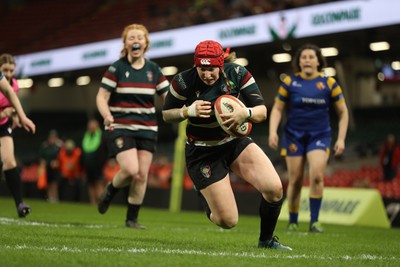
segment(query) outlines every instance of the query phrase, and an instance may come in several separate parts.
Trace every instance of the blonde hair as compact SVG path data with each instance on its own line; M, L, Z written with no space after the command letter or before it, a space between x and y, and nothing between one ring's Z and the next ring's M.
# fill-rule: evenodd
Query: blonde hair
M123 29L122 36L123 42L125 46L125 44L127 37L129 31L134 30L140 30L144 32L144 36L146 41L146 46L144 51L147 52L149 48L150 44L149 33L147 29L144 25L140 24L131 24L127 26ZM122 58L126 56L129 52L124 46L121 51L120 53L120 57Z
M229 52L227 56L225 57L224 61L227 62L233 62L237 59L236 54L236 52Z

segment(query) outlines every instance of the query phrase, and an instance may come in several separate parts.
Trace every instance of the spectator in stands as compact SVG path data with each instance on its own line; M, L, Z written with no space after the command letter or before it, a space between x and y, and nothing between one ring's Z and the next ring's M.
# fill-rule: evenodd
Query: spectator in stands
M39 170L39 177L43 176L46 181L47 197L48 201L52 203L58 202L59 198L58 185L59 185L60 175L59 169L58 154L63 144L62 140L58 136L58 132L55 130L51 130L48 135L47 140L42 143L39 150L40 163Z
M388 134L385 142L381 148L380 155L380 165L382 170L383 176L383 180L387 182L392 180L396 177L399 166L400 160L400 147L397 142L396 136L394 134L390 133L391 134Z
M60 186L60 200L70 200L72 197L72 200L77 202L80 201L81 190L83 185L82 180L82 175L81 156L82 152L81 148L77 147L72 139L67 139L64 144L59 151L57 156L58 162L58 167L61 175Z
M38 176L39 160L37 159L30 159L25 161L24 161L22 165L21 174L23 192L23 196L27 197L28 198L40 198L42 197L37 187L38 180Z
M107 149L110 157L115 157L121 169L114 177L112 182L108 184L100 198L98 205L98 210L102 215L106 212L114 196L120 188L129 187L128 206L125 224L128 228L145 229L142 225L138 223L138 214L143 201L146 189L149 169L156 147L158 130L155 103L155 94L164 102L170 83L162 73L158 64L145 58L144 54L150 48L149 34L147 28L140 24L132 24L125 27L123 31L123 47L120 58L110 66L103 76L96 100L98 109L104 120Z
M103 143L103 135L102 131L99 126L99 122L93 118L88 120L87 126L82 142L82 162L86 179L88 185L89 201L92 204L96 204L100 196L103 189L103 175L102 171L106 160L106 154Z
M167 156L163 155L160 155L156 157L156 158L152 163L150 167L148 181L148 186L150 187L161 188L169 188L172 175L173 167Z
M111 158L107 160L105 165L103 169L103 172L104 178L107 183L112 182L114 176L120 171L120 167L118 163L115 158Z
M283 115L283 110L287 105L287 119L283 134L281 155L285 157L288 170L289 180L287 191L287 196L289 211L289 219L288 230L296 231L298 227L298 215L300 203L301 192L304 176L305 162L308 160L310 185L309 203L311 216L309 232L322 233L323 229L318 220L323 194L324 173L328 162L331 144L331 129L329 116L331 104L335 107L338 117L338 136L333 148L335 156L341 155L345 148L345 141L348 125L348 111L341 88L334 78L323 75L322 71L326 64L325 58L322 56L320 48L312 44L307 44L300 47L294 57L293 62L294 74L286 76L278 91L270 116L269 129L269 146L273 149L278 149L279 138L277 131Z
M19 170L18 171L14 152L13 131L14 128L23 126L26 130L35 132L35 126L32 121L27 118L24 112L17 96L18 88L17 80L13 77L16 65L13 55L7 54L2 54L0 57L0 87L1 91L0 98L0 142L1 154L0 170L4 171L5 180L9 188L14 199L19 217L24 217L29 214L31 210L29 206L24 203L22 197L21 178Z

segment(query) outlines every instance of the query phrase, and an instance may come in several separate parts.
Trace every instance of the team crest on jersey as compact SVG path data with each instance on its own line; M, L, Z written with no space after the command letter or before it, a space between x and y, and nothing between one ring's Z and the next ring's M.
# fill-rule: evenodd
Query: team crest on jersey
M127 72L125 72L126 79L127 78L131 75L130 74L127 70Z
M198 90L196 90L195 93L198 98L200 94L200 91Z
M153 72L151 71L147 71L146 75L147 74L148 81L152 81L153 79Z
M297 145L293 143L289 145L289 150L291 153L295 153L298 149Z
M211 169L210 165L203 165L204 166L201 166L200 170L202 175L204 176L202 177L209 178L210 178L211 174Z
M114 140L115 144L119 149L123 147L124 143L124 141L122 137L119 137Z
M325 86L323 82L318 82L316 85L316 86L318 90L322 90L325 89Z

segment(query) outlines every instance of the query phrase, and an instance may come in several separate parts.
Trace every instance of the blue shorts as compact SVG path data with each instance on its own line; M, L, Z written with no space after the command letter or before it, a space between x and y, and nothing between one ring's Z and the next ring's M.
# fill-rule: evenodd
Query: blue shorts
M330 154L331 136L330 131L301 131L291 130L285 129L284 133L282 137L282 143L281 156L305 156L309 152L313 150L323 150Z

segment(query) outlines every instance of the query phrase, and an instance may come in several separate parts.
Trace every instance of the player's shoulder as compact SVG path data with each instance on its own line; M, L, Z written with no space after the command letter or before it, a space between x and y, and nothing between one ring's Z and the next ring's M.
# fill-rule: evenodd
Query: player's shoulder
M121 58L115 61L108 67L107 71L111 73L115 73L119 70L126 68L129 65L127 59L125 58Z
M282 80L283 83L289 86L290 85L292 81L297 81L301 79L301 77L300 73L295 73L293 74L286 74Z
M236 63L232 62L226 62L225 64L224 62L224 67L223 67L225 72L228 73L234 73L239 74L241 72L247 71L245 67Z
M181 72L177 74L173 77L172 82L171 84L175 87L179 87L180 89L184 89L190 87L190 84L194 83L196 79L197 71L195 67L188 69Z
M336 79L334 77L330 76L325 76L326 81L329 83L336 83Z
M197 71L195 67L192 68L184 70L181 72L177 74L172 78L175 80L192 80L197 75Z
M150 68L155 68L159 69L160 67L157 62L154 61L149 59L145 59L146 65Z
M128 65L128 61L127 58L123 57L125 58L119 58L119 59L114 61L111 65L117 66Z
M322 80L327 82L334 81L336 80L331 76L326 75L324 72L318 72L318 74L316 78L314 79L317 79Z
M328 85L328 87L332 89L332 88L337 86L337 82L335 78L331 76L326 75L326 74L321 72L317 78L318 79L324 82Z
M224 64L224 71L228 78L228 79L239 82L240 84L240 80L241 80L247 77L248 79L250 75L251 77L251 73L243 66L233 62L229 62Z

